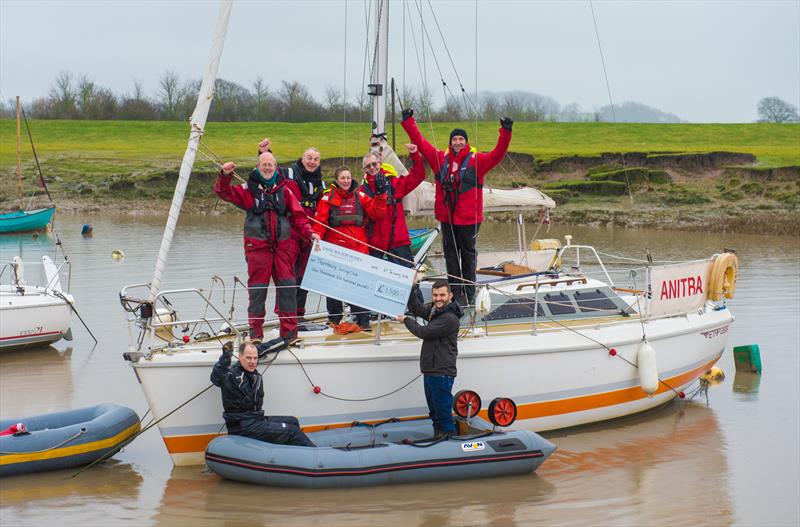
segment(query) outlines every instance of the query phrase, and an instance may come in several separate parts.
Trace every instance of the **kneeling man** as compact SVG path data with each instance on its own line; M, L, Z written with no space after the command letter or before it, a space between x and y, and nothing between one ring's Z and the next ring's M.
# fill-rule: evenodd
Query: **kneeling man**
M214 366L210 378L212 383L221 388L223 408L223 416L229 434L243 436L271 443L314 447L313 442L300 430L298 418L291 416L265 416L263 409L264 392L262 375L257 371L258 359L258 350L252 342L245 342L240 345L238 362L231 367L233 344L229 342L223 346L222 355Z

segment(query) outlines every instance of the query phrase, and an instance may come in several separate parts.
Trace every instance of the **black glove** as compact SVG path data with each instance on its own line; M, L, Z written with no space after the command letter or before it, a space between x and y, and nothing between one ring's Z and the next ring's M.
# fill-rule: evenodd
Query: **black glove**
M233 350L233 343L232 341L228 341L226 342L225 342L222 348L222 352L225 354L232 354Z
M406 108L401 111L402 121L406 120L414 115L414 110L411 108Z
M378 172L375 177L374 182L376 196L377 195L385 194L387 191L388 181L386 177L382 172Z
M513 121L510 117L502 117L500 120L500 124L502 128L508 131L512 131Z

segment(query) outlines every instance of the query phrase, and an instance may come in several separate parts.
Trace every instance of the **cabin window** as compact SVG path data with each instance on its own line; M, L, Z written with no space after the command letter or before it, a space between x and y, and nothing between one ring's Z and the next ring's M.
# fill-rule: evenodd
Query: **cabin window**
M484 317L484 320L489 321L522 318L532 318L534 314L535 299L528 297L520 297L518 298L513 298L509 300L495 309L490 313ZM540 301L536 309L538 316L544 316L544 312Z
M553 316L572 314L575 314L575 309L569 296L562 292L557 294L546 294L544 297L544 302L546 302L549 310Z
M598 289L591 291L579 291L575 293L575 299L579 308L582 313L595 313L599 315L607 314L620 311L619 307L603 292Z

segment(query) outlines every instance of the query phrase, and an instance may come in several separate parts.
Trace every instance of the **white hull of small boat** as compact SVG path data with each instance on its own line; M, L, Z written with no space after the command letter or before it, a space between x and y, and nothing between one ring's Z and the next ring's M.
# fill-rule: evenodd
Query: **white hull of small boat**
M71 321L71 305L74 301L71 295L62 292L57 269L49 257L43 256L43 262L45 279L48 283L48 287L26 285L17 278L13 283L0 285L0 351L10 349L48 344L69 336ZM21 267L21 262L18 258L15 263Z
M490 337L479 331L459 342L458 376L454 388L475 390L486 402L496 397L509 397L517 403L519 412L516 427L539 431L563 428L639 413L663 404L677 396L718 360L724 350L733 316L727 309L707 309L700 312L645 321L644 329L655 353L660 384L652 396L642 391L635 357L642 338L641 323L637 317L610 319L597 318L570 325L580 334L560 327L540 328L534 336L528 324L489 326ZM272 415L297 415L307 432L357 421L378 421L393 417L418 417L426 414L421 378L392 394L373 400L363 400L399 389L419 375L419 342L397 324L384 322L380 346L375 344L373 337L363 334L346 338L331 335L318 340L307 336L305 348L281 352L265 373L265 411ZM132 363L155 418L161 418L207 386L211 367L220 355L218 341L186 345ZM213 388L188 404L159 424L160 431L175 464L202 464L204 447L223 430L220 394ZM615 349L616 356L595 341ZM322 393L315 393L313 386L319 386Z

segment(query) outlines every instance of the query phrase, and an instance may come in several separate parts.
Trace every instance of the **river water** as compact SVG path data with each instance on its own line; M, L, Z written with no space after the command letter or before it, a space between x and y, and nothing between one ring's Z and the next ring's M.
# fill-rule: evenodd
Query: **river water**
M544 434L560 448L533 476L349 490L304 491L263 488L225 481L199 467L173 467L156 429L149 431L108 462L70 479L71 470L0 479L0 525L13 525L311 525L499 526L556 525L797 525L800 520L800 329L800 247L796 238L553 226L546 238L572 234L575 243L590 243L609 253L641 259L647 247L658 260L701 258L728 246L737 249L741 265L736 297L728 303L736 318L721 365L728 378L693 401L678 401L647 414L608 423ZM127 345L128 330L117 296L122 285L150 280L163 229L163 214L138 216L61 216L56 226L72 265L71 293L75 296L79 312L100 342L96 347L77 319L73 317L74 340L45 348L0 354L0 417L9 418L93 405L105 401L130 406L143 416L148 407L132 371L121 356ZM233 274L246 278L242 253L240 218L234 215L181 217L163 287L211 286L210 275L219 274L230 288ZM0 237L0 262L20 253L28 263L54 251L53 236ZM517 238L514 224L486 223L479 236L480 251L514 250ZM763 375L735 374L731 346L759 343L764 367ZM78 232L85 221L94 225L94 238L82 238ZM122 261L113 261L110 255L117 248L126 254ZM26 276L35 277L35 266L28 266ZM244 308L240 292L238 314Z

